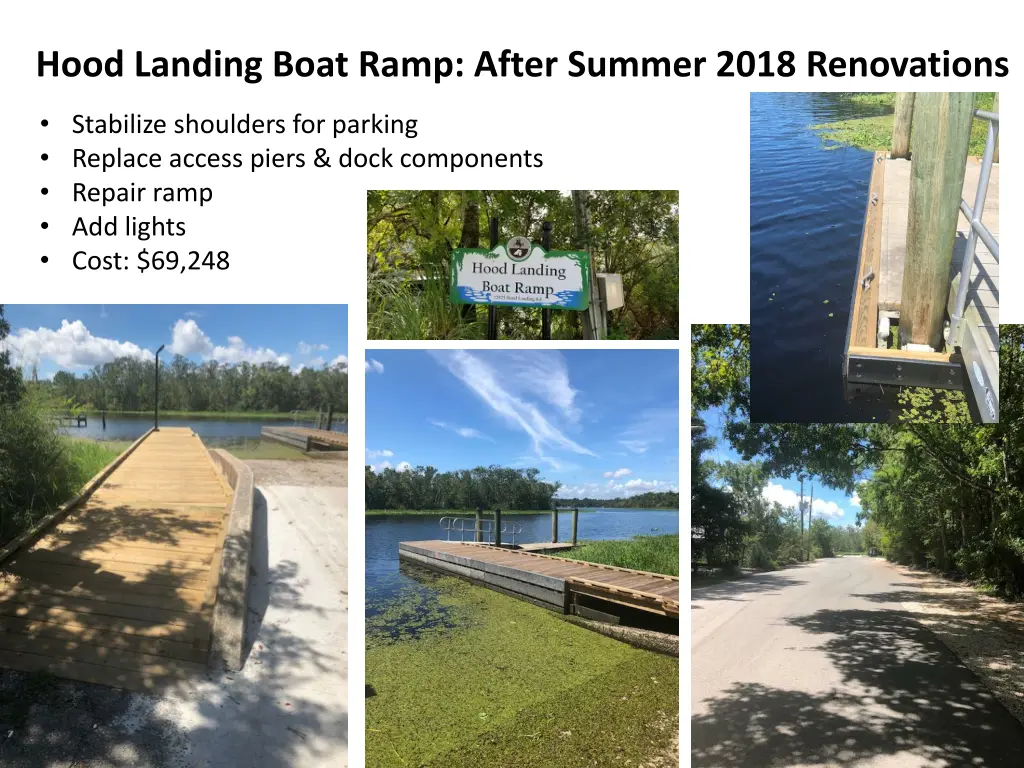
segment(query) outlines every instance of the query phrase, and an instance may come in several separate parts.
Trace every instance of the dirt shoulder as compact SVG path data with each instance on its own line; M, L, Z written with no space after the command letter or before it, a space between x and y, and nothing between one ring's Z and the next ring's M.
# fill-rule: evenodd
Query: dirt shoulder
M1024 724L1024 605L1011 603L982 594L968 585L954 582L932 573L889 564L915 584L900 595L903 608L913 615L959 657L962 663L978 675L1015 717Z
M348 470L347 451L337 454L303 461L256 459L244 462L253 469L256 485L288 485L348 487Z

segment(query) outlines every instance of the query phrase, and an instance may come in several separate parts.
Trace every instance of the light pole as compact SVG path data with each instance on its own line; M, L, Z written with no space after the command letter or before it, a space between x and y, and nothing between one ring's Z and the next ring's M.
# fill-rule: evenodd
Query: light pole
M155 367L155 388L154 411L154 430L159 431L158 421L159 405L159 354L164 349L165 345L162 344L156 352Z

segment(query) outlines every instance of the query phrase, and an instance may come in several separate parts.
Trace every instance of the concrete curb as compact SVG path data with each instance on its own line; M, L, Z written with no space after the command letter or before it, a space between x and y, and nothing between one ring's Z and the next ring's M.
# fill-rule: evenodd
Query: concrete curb
M230 671L239 671L243 666L248 600L255 490L252 470L243 462L220 448L208 452L218 469L235 492L220 562L216 597L213 609L210 666Z
M35 542L51 527L59 522L88 498L131 453L154 431L151 427L121 454L85 484L81 491L71 499L44 517L34 526L11 541L0 550L0 565L21 549Z

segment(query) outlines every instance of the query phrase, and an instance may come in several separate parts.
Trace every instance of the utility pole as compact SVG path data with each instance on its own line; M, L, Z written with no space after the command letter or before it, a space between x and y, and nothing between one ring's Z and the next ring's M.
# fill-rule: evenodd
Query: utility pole
M159 374L160 368L159 357L160 353L166 346L162 344L156 352L155 358L154 381L155 396L154 399L154 431L159 431Z
M801 472L798 476L800 483L800 522L801 544L801 555L804 556L804 497L803 484L806 476Z

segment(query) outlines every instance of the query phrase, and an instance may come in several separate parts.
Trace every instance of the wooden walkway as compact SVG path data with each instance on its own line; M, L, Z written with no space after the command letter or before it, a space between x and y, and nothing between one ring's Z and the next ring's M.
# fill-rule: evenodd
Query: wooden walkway
M137 690L150 690L182 678L206 673L220 556L233 493L199 439L190 429L164 427L146 437L90 496L45 535L0 566L0 666L26 671L45 670L57 676Z
M401 559L453 574L564 613L572 613L576 604L591 599L676 618L679 614L679 578L561 558L481 544L432 540L399 543L399 554Z
M300 427L262 427L261 432L261 437L270 439L296 447L303 451L320 450L334 451L339 450L347 450L348 442L347 434L339 432Z

